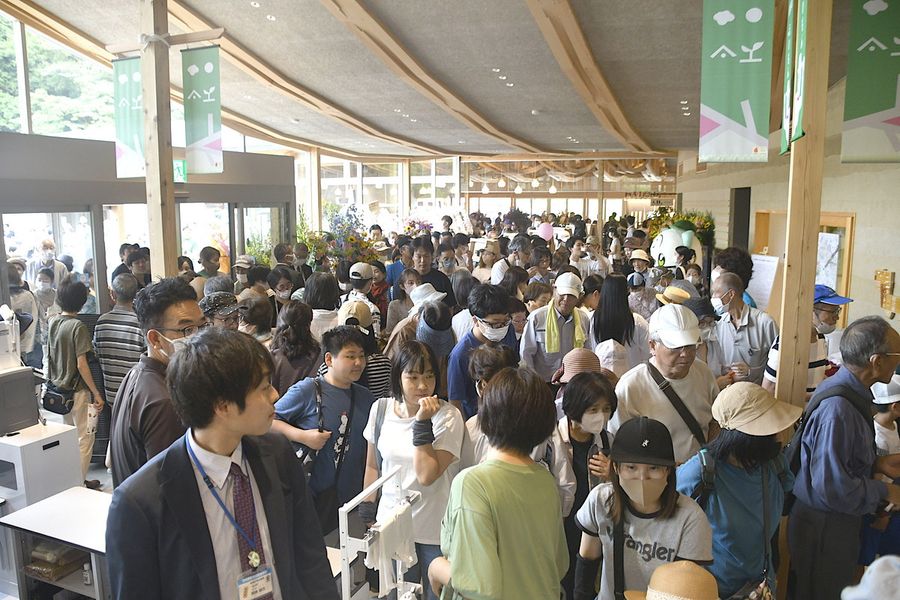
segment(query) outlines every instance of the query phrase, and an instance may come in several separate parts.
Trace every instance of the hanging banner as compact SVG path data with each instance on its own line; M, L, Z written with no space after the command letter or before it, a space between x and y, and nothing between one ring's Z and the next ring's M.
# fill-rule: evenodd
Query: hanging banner
M186 156L188 173L223 173L223 159L221 133L221 92L219 70L219 46L182 50L183 85L186 144Z
M880 0L852 0L851 19L846 85L842 142L842 162L900 162L900 2Z
M803 119L803 113L805 78L808 4L807 0L798 0L797 9L797 17L795 47L794 88L791 124L791 142L798 140L805 135L802 125Z
M784 77L783 81L781 143L780 150L781 156L790 151L791 118L793 89L792 85L794 46L795 6L795 0L787 0L787 17L784 54Z
M774 0L704 0L702 55L699 162L763 162L767 161L770 105Z
M115 104L114 117L116 136L115 146L116 158L116 170L118 178L144 177L145 173L144 146L144 137L140 57L113 60L114 100Z

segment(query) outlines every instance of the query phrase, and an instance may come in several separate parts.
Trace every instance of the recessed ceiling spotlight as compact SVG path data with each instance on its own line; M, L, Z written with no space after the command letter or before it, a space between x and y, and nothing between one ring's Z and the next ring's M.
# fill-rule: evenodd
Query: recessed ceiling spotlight
M273 15L270 14L265 17L268 19L268 20L273 22L276 21L276 17Z
M299 124L301 121L300 119L295 117L296 118L291 118L290 121L295 124Z
M458 140L459 145L460 144L464 144L466 143L465 140Z
M396 113L401 113L402 111L403 110L399 108L395 108L394 111Z
M540 114L540 110L536 109L532 109L531 111L531 115L534 116L536 116Z
M492 67L492 72L497 73L498 73L502 70L499 68L495 68L497 67L493 68Z
M500 75L499 74L498 79L502 80L506 80L507 78L507 76L505 75Z
M410 122L414 122L413 123L417 122L417 119L413 118L414 119L410 119Z
M512 82L507 82L506 85L508 87L513 87L515 84Z
M259 8L260 7L260 3L256 1L251 1L250 3L251 7L255 8Z
M690 112L685 112L684 111L683 116L691 116L692 113Z
M687 105L688 103L689 102L685 99L684 99L679 102L683 105Z

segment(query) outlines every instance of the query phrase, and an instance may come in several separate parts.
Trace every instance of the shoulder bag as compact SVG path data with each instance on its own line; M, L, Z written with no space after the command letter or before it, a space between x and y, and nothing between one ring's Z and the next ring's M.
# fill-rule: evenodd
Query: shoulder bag
M649 372L654 381L670 402L699 443L701 447L706 445L707 441L702 428L695 418L672 387L670 382L666 380L654 365L648 361L646 364Z
M61 415L65 415L70 413L73 407L75 390L60 388L54 385L52 381L52 374L50 366L52 363L48 358L48 369L44 393L42 397L42 405L44 409L50 412ZM74 345L74 329L72 339ZM52 354L53 348L48 351Z

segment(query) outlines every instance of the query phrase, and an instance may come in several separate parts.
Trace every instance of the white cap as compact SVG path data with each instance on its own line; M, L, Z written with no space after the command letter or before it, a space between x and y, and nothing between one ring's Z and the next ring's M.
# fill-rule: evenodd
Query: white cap
M845 587L841 594L841 600L870 600L874 598L886 598L885 593L892 589L896 591L900 585L900 556L882 556L874 561L866 570L859 584L855 586Z
M694 313L685 306L674 304L668 304L657 309L651 316L649 323L649 333L651 339L657 339L666 347L672 349L690 345L698 345L700 335L699 322Z
M443 300L447 294L436 291L432 284L428 283L424 283L414 288L409 295L413 303L413 306L410 311L411 315L416 313L419 306L426 302L435 302Z
M352 265L349 272L349 276L351 280L366 280L373 279L374 275L373 267L367 263L361 262L357 262Z
M572 273L564 273L555 279L554 286L558 294L563 295L572 295L579 299L583 293L582 281L577 276Z
M886 384L885 383L877 382L871 386L871 390L874 396L873 402L876 404L891 404L895 402L900 402L900 375L894 374L890 382Z

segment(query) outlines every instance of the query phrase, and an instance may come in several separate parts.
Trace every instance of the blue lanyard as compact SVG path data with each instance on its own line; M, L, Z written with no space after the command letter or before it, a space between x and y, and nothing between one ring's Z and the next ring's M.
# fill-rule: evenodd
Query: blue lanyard
M217 492L214 485L197 458L187 438L190 433L189 429L185 435L185 443L189 454L194 464L197 468L204 482L232 525L236 530L247 542L252 551L258 550L254 540L249 536L237 522L234 516L228 509ZM257 526L255 510L255 503L253 507L254 533Z

